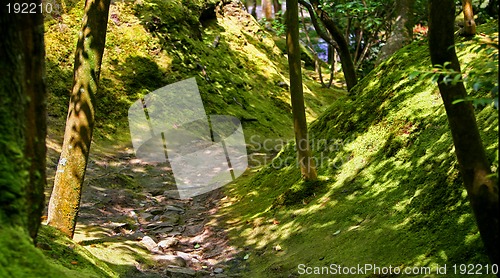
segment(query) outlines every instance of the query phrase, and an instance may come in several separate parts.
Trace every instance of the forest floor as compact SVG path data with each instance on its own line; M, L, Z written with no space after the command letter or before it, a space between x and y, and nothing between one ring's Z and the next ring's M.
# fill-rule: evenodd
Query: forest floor
M188 199L179 199L171 169L168 163L148 163L135 158L132 147L124 145L99 145L93 144L86 175L78 220L74 240L98 258L105 262L122 277L214 277L227 277L238 276L246 267L245 260L237 256L241 251L230 245L225 230L212 222L211 216L217 212L219 201L225 197L219 189ZM60 152L61 144L54 134L49 134L48 144L49 160L48 184L52 184ZM47 203L50 195L49 188L46 193Z

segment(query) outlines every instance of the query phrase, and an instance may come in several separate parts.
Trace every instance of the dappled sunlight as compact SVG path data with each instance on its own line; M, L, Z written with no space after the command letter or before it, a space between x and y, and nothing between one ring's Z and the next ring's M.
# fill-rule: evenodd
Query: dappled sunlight
M468 260L484 261L484 255L472 255L483 251L465 192L458 174L453 145L441 99L436 91L436 85L428 81L408 79L407 63L392 57L392 63L381 64L381 68L393 67L387 76L372 77L388 70L386 68L370 75L360 83L355 102L332 106L311 125L312 139L341 139L342 143L329 148L330 140L316 146L313 153L326 157L318 167L320 176L331 177L322 188L287 205L275 201L300 184L294 179L283 179L295 171L288 166L280 169L264 168L255 176L237 185L229 185L228 196L244 196L250 192L259 191L259 195L253 197L251 208L246 198L240 198L223 209L226 216L238 216L239 222L231 224L231 233L237 245L246 246L251 254L268 254L254 259L255 270L264 273L269 269L282 269L292 273L297 263L313 263L325 265L336 261L350 266L359 263L374 263L387 265L435 267L439 265L462 262L464 253L469 254ZM498 117L490 116L487 121L479 122L479 127L489 134L497 131ZM426 53L416 51L420 56L411 57L419 66L410 65L411 69L421 69L429 60ZM489 138L485 147L492 152L497 144L494 138ZM272 247L277 245L283 247L283 258L274 257L276 252ZM277 157L294 155L288 145ZM271 224L270 219L279 219L279 224ZM258 224L250 219L259 219Z

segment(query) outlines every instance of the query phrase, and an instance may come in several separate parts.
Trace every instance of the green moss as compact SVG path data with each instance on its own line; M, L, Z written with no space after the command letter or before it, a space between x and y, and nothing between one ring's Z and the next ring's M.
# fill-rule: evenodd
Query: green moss
M54 228L42 225L39 233L37 245L42 251L45 256L50 263L63 274L59 277L118 277L118 275L106 264L98 259L83 247L68 238L63 234Z
M0 277L17 277L21 278L42 277L80 277L85 278L118 277L118 274L105 263L94 256L88 251L77 243L69 239L54 228L42 225L37 238L37 247L35 248L31 239L23 229L4 226L0 228Z
M309 127L313 152L318 162L318 173L323 183L322 188L308 191L300 179L299 171L294 162L295 154L292 146L287 146L274 160L289 162L278 167L270 165L261 169L252 177L245 177L227 188L228 197L217 219L228 226L233 244L246 250L250 255L249 260L251 277L284 277L297 274L299 264L321 267L330 265L355 266L359 264L374 264L378 266L409 267L419 266L430 267L433 271L428 277L437 277L435 270L437 266L450 265L463 263L482 264L488 263L460 176L446 117L436 84L424 79L409 79L411 71L430 69L427 41L418 41L404 48L361 80L353 90L353 98L341 96ZM479 128L494 171L498 166L498 111L491 106L476 110ZM469 53L466 48L458 48L464 64L469 60L484 61L485 52ZM371 273L359 277L374 277ZM461 277L450 273L449 277ZM277 244L282 251L276 251Z

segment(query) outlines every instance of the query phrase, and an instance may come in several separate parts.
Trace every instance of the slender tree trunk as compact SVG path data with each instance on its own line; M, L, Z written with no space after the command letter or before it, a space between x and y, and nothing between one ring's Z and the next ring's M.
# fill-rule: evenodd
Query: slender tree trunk
M71 95L62 150L54 182L54 187L49 204L48 224L57 228L69 237L73 237L80 204L82 186L86 169L94 125L94 108L95 102L94 95L97 90L100 73L101 62L104 50L110 0L86 0L85 13L75 55L73 89Z
M47 129L46 122L46 99L45 66L44 31L43 15L38 14L31 14L22 21L21 25L23 29L22 33L24 44L23 44L25 56L24 64L26 83L26 94L28 101L26 109L26 139L25 153L26 157L31 163L29 171L30 175L30 182L26 190L28 207L28 228L30 236L36 241L36 236L41 222L41 218L45 203L44 193L46 182L46 146L45 141Z
M357 79L354 64L350 54L349 49L348 43L345 39L341 31L327 13L322 10L318 0L311 0L311 3L316 13L337 44L338 46L338 50L341 61L345 79L347 84L348 92L357 84Z
M464 28L462 34L464 36L474 36L476 33L476 26L474 18L473 10L471 0L462 0L462 4L464 17Z
M308 138L303 92L302 78L300 56L299 37L298 4L297 0L286 0L287 10L287 48L290 77L290 89L294 127L297 151L298 159L302 175L305 180L316 180L317 178L314 160L312 156Z
M0 226L21 226L35 241L40 222L44 204L44 190L46 182L45 166L46 152L45 140L46 134L46 103L44 33L43 16L39 13L22 14L9 12L5 6L0 10L0 32L2 36L0 43L0 210ZM40 5L42 1L32 1L33 4Z
M463 83L451 84L442 83L442 77L437 81L445 107L460 170L482 239L492 264L500 264L498 249L499 242L498 199L498 187L496 179L492 177L491 170L479 133L472 104L468 101L452 104L456 100L465 99L467 95ZM447 62L451 62L451 69L460 72L460 66L456 54L454 44L454 35L455 5L454 0L430 0L429 19L429 46L431 58L433 65L443 65Z
M279 13L278 12L282 11L282 7L280 1L281 0L273 0L273 4L274 10L275 15Z
M251 15L256 19L257 19L257 0L253 0L252 9Z
M348 90L351 90L357 83L357 78L353 62L350 54L348 45L341 32L336 26L332 19L324 12L319 8L319 4L317 0L310 1L314 4L312 5L304 0L299 0L297 1L307 9L311 17L311 21L319 36L336 48L336 49L339 54L342 65L342 68L347 85ZM322 30L317 21L316 16L318 16L325 27L328 31L331 37Z
M314 46L310 38L302 9L300 9L301 20L303 28L304 34L305 34L308 45L309 48L314 57L315 69L315 70L319 77L321 83L323 87L326 87L326 84L324 83L322 73L320 60L318 56L318 53L315 51Z
M381 49L379 56L377 58L376 64L380 64L389 57L404 46L411 42L413 36L412 15L414 0L398 0L394 11L394 15L392 21L392 30L388 39L385 45Z
M356 50L355 48L353 63L356 64L358 63L361 53L361 46L364 33L364 31L361 27L361 29L356 29L355 33L356 35Z

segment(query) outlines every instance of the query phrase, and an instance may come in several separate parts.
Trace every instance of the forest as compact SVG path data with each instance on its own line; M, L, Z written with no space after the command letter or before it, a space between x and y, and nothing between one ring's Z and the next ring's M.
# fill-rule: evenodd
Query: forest
M67 277L181 278L198 277L499 277L498 130L498 0L19 0L2 0L0 12L0 243L0 278Z

